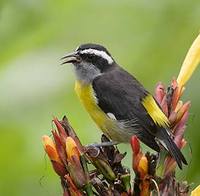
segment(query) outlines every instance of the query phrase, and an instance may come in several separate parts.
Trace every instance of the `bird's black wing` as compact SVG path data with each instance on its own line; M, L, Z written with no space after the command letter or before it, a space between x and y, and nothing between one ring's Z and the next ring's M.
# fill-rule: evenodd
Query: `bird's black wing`
M106 113L110 113L114 114L117 120L129 120L137 118L141 125L144 124L148 128L152 128L154 125L154 123L142 104L143 99L149 94L139 82L131 75L127 72L121 68L116 67L111 71L107 72L101 75L94 79L93 84L93 88L95 92L98 102L99 107Z
M180 168L182 168L182 163L187 164L187 162L180 150L173 141L168 133L167 128L168 130L167 124L163 126L158 124L155 124L153 118L152 120L154 114L149 115L144 105L144 98L150 95L139 82L131 75L120 67L116 66L112 70L105 73L101 75L94 79L93 84L93 88L96 94L97 99L99 107L106 113L111 113L119 120L131 122L136 120L136 127L134 124L133 129L137 128L137 135L141 141L153 149L157 151L160 149L155 139L156 138L164 145L172 156L173 156ZM150 112L154 113L155 109L159 114L157 117L158 119L160 114L162 117L162 112L160 113L160 109L155 106ZM150 104L157 105L152 96L150 96L151 100L147 105Z
M105 73L95 78L92 85L96 95L98 102L99 107L106 113L112 113L117 120L128 122L126 121L136 121L136 125L134 128L138 129L139 138L146 144L150 147L158 151L159 151L159 147L155 141L156 130L156 126L142 104L142 100L149 94L139 82L131 75L120 67L116 66L112 70Z

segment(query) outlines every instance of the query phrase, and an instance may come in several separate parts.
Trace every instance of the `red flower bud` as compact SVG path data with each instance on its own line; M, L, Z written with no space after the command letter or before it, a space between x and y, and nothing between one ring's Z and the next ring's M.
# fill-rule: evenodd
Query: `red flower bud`
M55 124L57 128L59 134L62 142L64 147L65 144L65 141L68 136L64 128L56 117L53 119L53 121Z
M159 82L156 87L155 92L155 98L160 105L166 93L165 92L165 88L163 84Z
M132 136L131 139L131 144L132 150L134 154L134 156L138 154L140 151L140 144L138 139L137 136Z

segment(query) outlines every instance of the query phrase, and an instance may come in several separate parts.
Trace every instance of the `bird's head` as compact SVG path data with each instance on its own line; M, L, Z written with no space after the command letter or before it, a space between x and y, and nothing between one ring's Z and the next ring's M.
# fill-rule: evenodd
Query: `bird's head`
M64 61L62 64L71 63L73 64L75 69L76 75L78 79L87 82L92 82L93 79L99 75L105 72L115 64L114 60L106 48L100 45L96 44L90 44L83 44L78 47L75 51L68 54L61 59Z

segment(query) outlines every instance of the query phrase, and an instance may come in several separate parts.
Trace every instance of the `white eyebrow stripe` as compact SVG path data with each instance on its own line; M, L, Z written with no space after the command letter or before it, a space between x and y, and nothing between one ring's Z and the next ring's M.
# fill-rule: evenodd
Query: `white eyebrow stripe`
M79 52L82 54L94 54L103 58L106 60L107 60L108 63L111 64L113 63L113 59L104 51L101 51L94 49L89 48L91 49L86 49L82 51Z

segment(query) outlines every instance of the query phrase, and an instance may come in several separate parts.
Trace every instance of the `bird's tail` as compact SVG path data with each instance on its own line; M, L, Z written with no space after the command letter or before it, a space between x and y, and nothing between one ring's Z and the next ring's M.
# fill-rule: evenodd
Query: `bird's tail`
M184 156L180 150L177 146L172 139L169 134L168 134L166 129L162 128L162 130L160 130L159 135L158 137L165 148L167 148L168 151L173 158L174 158L178 165L181 170L182 168L182 163L186 165L187 165L187 162Z

